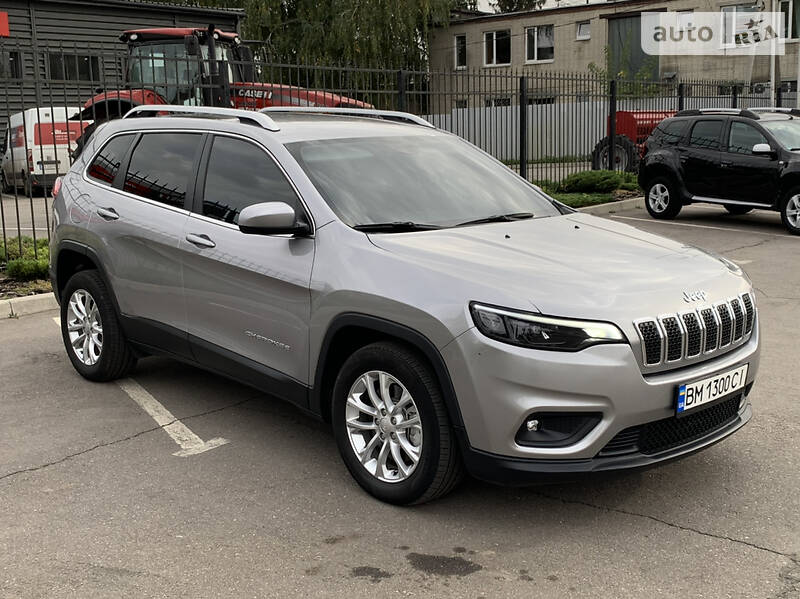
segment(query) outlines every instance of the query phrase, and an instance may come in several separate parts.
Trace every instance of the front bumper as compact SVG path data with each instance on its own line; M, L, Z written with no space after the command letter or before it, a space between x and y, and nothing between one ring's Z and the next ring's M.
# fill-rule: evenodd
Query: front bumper
M472 328L441 350L451 374L463 420L462 449L468 469L478 478L508 483L528 475L606 471L649 466L689 454L715 443L744 425L752 415L749 404L738 405L738 412L702 436L660 452L605 455L604 448L622 431L674 417L678 385L707 377L749 363L746 385L749 391L756 376L759 363L759 328L756 320L750 340L729 352L705 361L666 372L644 375L630 346L626 344L600 345L575 353L548 352L515 347L488 339ZM601 415L599 423L581 438L568 446L535 447L519 445L515 439L517 432L531 414L542 412L575 413L595 413Z

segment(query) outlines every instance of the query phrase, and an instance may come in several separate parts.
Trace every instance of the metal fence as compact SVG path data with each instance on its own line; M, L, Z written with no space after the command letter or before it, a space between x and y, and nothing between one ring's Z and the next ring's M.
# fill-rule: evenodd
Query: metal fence
M0 45L0 53L13 58L9 64L29 67L0 69L0 123L2 159L0 174L3 191L0 207L0 265L22 251L22 237L43 238L49 237L49 199L55 178L68 170L75 152L97 124L125 113L132 105L144 103L212 104L257 109L265 105L371 106L412 112L472 142L533 181L557 182L574 173L596 168L635 170L640 146L659 120L683 108L768 106L771 102L769 90L760 84L725 81L664 81L610 80L596 73L561 73L506 69L433 72L272 63L260 55L252 63L162 54L135 57L107 47L89 53L86 49L58 47L35 53L30 49ZM777 102L794 105L794 98L778 91ZM32 69L35 77L21 76ZM178 55L183 44L174 44Z

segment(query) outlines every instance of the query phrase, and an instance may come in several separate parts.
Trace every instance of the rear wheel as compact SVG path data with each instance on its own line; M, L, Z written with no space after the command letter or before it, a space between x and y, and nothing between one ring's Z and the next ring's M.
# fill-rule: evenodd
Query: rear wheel
M653 179L648 183L645 189L645 202L647 210L652 217L658 219L674 219L679 213L682 207L682 201L675 190L675 186L670 178L662 176Z
M617 135L614 150L614 170L622 172L638 172L639 162L639 154L636 147L628 137L623 135ZM592 156L592 166L593 170L601 170L608 169L608 156L610 145L610 138L606 137L599 142L594 148Z
M743 215L748 213L754 209L752 207L732 204L725 204L724 207L730 214L735 215Z
M85 378L96 381L110 381L121 377L134 367L136 361L119 324L109 291L96 270L86 270L74 274L67 283L62 294L61 315L62 336L68 356L75 369Z
M800 186L789 190L785 196L781 204L781 208L780 212L783 223L789 232L795 235L800 235Z
M357 350L342 366L334 387L332 418L335 438L346 467L362 488L377 498L393 504L411 504L422 503L446 494L460 481L463 469L442 397L435 376L430 368L419 356L402 345L390 342L378 342Z

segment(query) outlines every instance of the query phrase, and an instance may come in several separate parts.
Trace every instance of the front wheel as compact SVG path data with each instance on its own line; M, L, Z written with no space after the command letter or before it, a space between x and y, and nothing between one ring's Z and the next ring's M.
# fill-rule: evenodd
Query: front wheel
M404 346L393 342L377 342L357 350L342 366L334 386L332 417L334 433L340 453L349 471L363 489L380 500L395 504L419 504L449 493L461 479L463 469L442 397L434 373L424 360Z
M676 191L673 183L668 177L656 177L649 182L645 189L645 202L648 213L654 218L659 219L675 219L682 208L682 203Z
M796 187L789 190L782 202L780 211L783 224L790 233L796 235L800 235L800 187Z

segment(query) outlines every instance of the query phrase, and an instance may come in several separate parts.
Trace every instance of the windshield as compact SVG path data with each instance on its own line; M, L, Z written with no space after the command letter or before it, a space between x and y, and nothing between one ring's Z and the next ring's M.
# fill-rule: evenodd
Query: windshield
M560 213L548 199L506 167L496 162L457 137L448 135L417 135L411 136L357 138L296 142L286 146L310 178L326 201L343 222L351 226L385 223L416 223L448 227L497 215L531 213L536 217L554 216Z
M775 137L778 142L785 148L791 150L800 150L800 120L792 119L786 120L778 120L762 121L760 124Z
M193 98L192 88L200 84L198 57L187 55L183 40L176 42L140 45L132 48L128 63L128 82L133 87L144 87L157 90L169 103L181 104ZM234 76L232 65L234 59L232 48L228 45L217 43L217 60L224 60L228 70L228 80L232 82L240 79ZM203 60L208 60L208 45L202 45L201 51ZM194 96L200 92L195 90Z

